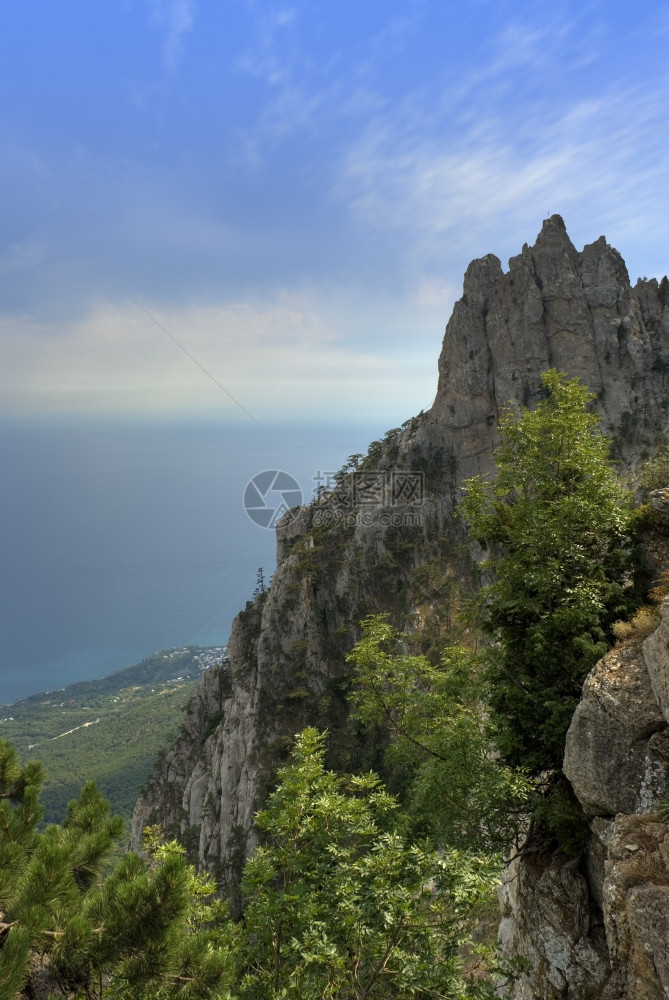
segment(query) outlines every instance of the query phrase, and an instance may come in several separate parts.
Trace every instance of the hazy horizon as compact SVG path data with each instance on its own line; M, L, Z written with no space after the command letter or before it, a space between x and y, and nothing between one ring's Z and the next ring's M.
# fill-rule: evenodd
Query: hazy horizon
M275 566L275 532L254 525L242 507L245 484L263 469L284 469L300 483L305 503L311 499L316 472L336 472L350 453L363 450L387 428L330 428L325 432L286 427L273 429L289 455L254 427L112 423L44 425L14 422L0 432L0 464L12 473L5 476L0 524L0 549L3 568L0 609L0 704L7 704L34 693L107 674L134 663L160 649L191 644L225 645L232 619L252 596L259 566L268 581Z

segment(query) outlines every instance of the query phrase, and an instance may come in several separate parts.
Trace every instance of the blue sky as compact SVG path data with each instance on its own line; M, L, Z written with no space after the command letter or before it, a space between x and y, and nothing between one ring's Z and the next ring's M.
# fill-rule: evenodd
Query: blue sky
M470 259L492 251L505 261L534 239L548 213L560 212L578 249L604 234L626 259L632 280L669 271L669 10L659 3L402 0L94 0L23 0L0 9L0 75L3 93L0 156L0 413L8 417L62 414L184 419L249 420L214 379L262 424L367 422L391 427L432 403L442 332Z

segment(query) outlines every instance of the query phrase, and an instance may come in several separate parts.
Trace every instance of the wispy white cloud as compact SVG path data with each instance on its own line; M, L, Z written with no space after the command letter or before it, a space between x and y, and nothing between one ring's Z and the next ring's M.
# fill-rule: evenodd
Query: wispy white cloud
M411 366L378 353L342 344L308 303L283 297L264 307L253 307L245 303L218 308L153 308L152 315L182 345L183 351L137 306L129 302L125 307L99 303L84 320L57 330L15 318L0 320L0 395L3 414L77 413L214 415L233 421L245 418L222 386L257 419L347 420L356 410L396 418L413 394L421 406L429 404L431 387L420 370L411 373ZM388 407L391 399L402 400L403 406Z
M668 268L669 220L663 207L669 174L669 139L665 130L669 85L662 62L649 62L645 75L623 62L611 70L619 42L612 19L582 23L571 2L554 6L490 2L470 51L452 44L445 59L434 43L429 65L420 65L422 32L445 21L437 3L399 2L378 8L378 20L368 17L358 37L341 32L346 19L300 0L287 4L264 0L244 6L244 21L230 32L224 69L211 79L240 95L229 118L226 99L210 103L212 129L197 129L195 107L152 66L147 92L162 95L138 112L142 141L114 149L90 143L79 154L71 143L47 151L33 133L34 155L11 135L2 141L2 184L15 193L0 249L0 264L7 277L2 308L25 321L0 321L5 347L0 389L15 409L32 399L36 408L178 409L185 413L228 402L146 319L117 304L129 291L147 305L213 373L261 417L263 409L340 412L349 392L366 412L389 398L402 398L401 419L429 403L441 333L469 260L491 250L503 259L533 239L547 213L561 212L577 245L603 234L624 253L632 272L654 274ZM195 20L195 0L149 0L167 65L176 68ZM165 129L167 110L175 96L175 132ZM89 309L93 298L118 305ZM210 305L210 312L191 309L194 300ZM144 136L144 123L152 120L155 131Z
M164 34L163 56L166 67L170 72L174 72L178 66L181 58L184 38L193 28L195 12L195 0L150 0L151 5L152 21Z
M425 12L423 4L420 3L405 7L403 15L391 15L378 32L370 39L366 53L355 68L354 73L358 79L371 78L383 63L395 57L407 48L410 40L414 40L419 30Z
M591 13L583 9L577 14L571 13L568 17L558 10L551 12L542 11L539 18L529 19L511 18L498 33L491 36L481 77L490 79L516 69L540 71L549 71L557 67L563 73L595 61L601 53L599 41L601 33L599 23L591 18Z
M544 100L500 112L495 105L455 132L445 124L441 133L433 116L422 120L412 105L376 117L343 155L337 173L336 196L346 204L361 231L375 231L405 237L406 254L417 273L436 260L446 261L453 251L490 241L502 230L533 232L549 211L578 215L582 231L597 220L609 234L638 233L640 225L659 226L667 237L669 222L657 218L657 196L669 183L669 141L664 128L669 91L669 81L660 81L652 93L610 91L589 99L575 100L559 109Z
M244 128L240 145L249 163L255 166L259 163L263 152L298 130L311 129L317 121L328 96L327 68L320 66L314 67L311 54L304 51L299 39L298 15L295 8L281 8L275 11L263 9L254 19L254 35L252 43L234 60L233 69L236 73L253 77L262 81L269 89L257 122Z
M325 56L321 50L317 57L307 41L305 23L313 13L293 7L274 11L261 8L254 18L253 40L234 62L234 71L260 79L267 87L267 94L257 119L245 128L240 144L248 153L250 162L257 164L265 153L296 133L313 134L322 131L324 122L332 124L340 117L364 119L371 109L379 110L386 102L372 83L374 71L383 59L387 59L407 44L407 38L418 14L388 18L381 30L370 39L359 38L360 51L354 65L335 40Z
M264 11L255 18L255 37L253 43L244 50L234 61L233 68L238 72L250 75L261 79L273 89L291 79L295 71L295 52L289 50L285 29L294 22L296 13L294 8L271 12Z
M315 59L306 40L305 27L310 12L296 7L278 11L254 5L253 40L233 63L236 71L264 81L269 91L258 119L248 130L255 151L300 130L318 130L323 118L362 117L389 106L383 76L401 52L420 45L420 31L429 30L429 6L419 2L405 5L402 15L390 13L373 35L356 39L354 61L334 44L327 58ZM518 85L518 74L525 74L524 84L534 77L559 72L564 75L596 59L600 52L598 22L587 15L537 9L531 17L512 14L501 22L500 29L481 32L482 42L477 59L464 71L459 61L446 60L439 73L428 82L407 91L400 105L420 108L419 117L424 124L457 114L465 119L482 103L504 95L522 103L523 93L510 94L510 87Z
M332 147L332 190L334 203L347 206L359 232L406 235L401 252L417 273L409 280L416 298L421 299L420 287L434 286L434 274L420 274L426 262L444 258L444 239L448 233L450 250L457 244L464 253L475 241L462 238L463 227L469 227L470 238L487 230L489 239L514 212L518 230L534 229L546 212L580 205L594 194L602 205L601 167L606 157L608 178L630 177L629 151L643 132L644 101L612 91L569 101L569 76L600 57L604 47L602 23L591 8L576 12L564 5L548 12L541 6L522 15L512 6L496 28L483 33L479 57L465 71L445 63L440 75L407 91L399 102L390 103L382 88L375 87L375 71L408 44L413 34L424 29L425 6L419 3L407 8L404 17L390 16L384 26L361 46L357 63L339 66L335 55L329 67L312 67L296 36L283 29L296 27L299 17L293 8L285 21L264 10L257 14L255 43L237 60L237 71L255 75L268 85L268 96L258 120L240 138L239 149L248 164L258 166L272 146L298 131L315 133L325 122L347 119L339 144ZM626 114L637 115L635 134L630 135Z

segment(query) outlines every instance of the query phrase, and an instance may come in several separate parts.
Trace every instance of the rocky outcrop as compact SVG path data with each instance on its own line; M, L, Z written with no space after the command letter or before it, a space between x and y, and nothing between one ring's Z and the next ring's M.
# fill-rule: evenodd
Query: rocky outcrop
M650 816L618 815L602 833L606 854L603 887L603 910L610 961L610 978L602 995L609 1000L660 1000L669 996L669 827Z
M666 383L669 376L669 283L643 280L632 289L622 257L601 238L578 253L569 239L560 216L546 220L535 244L510 260L507 273L492 254L472 263L465 274L463 293L447 326L439 366L439 388L432 408L373 444L359 471L376 477L376 500L364 499L353 472L343 472L334 492L290 515L277 527L278 565L268 593L257 598L235 621L230 641L227 688L205 679L181 738L166 756L137 804L133 826L136 843L143 824L158 819L181 836L201 866L214 871L232 891L242 862L252 845L252 819L295 732L310 722L331 732L331 763L344 767L375 766L374 747L363 734L345 729L348 670L345 655L355 641L361 617L382 610L404 626L417 619L438 633L450 615L448 595L476 586L476 576L461 526L452 517L462 479L491 469L500 411L510 404L533 404L541 395L540 372L554 366L582 379L596 396L595 405L622 461L632 465L668 426ZM652 729L638 738L614 712L609 721L621 747L634 746L633 773L653 766ZM581 725L595 731L607 706L593 702ZM396 487L407 474L414 477L414 491ZM600 810L599 792L593 793L589 809ZM582 956L583 967L596 962L589 951ZM208 732L204 719L217 721L216 729ZM562 869L544 877L562 881Z
M631 640L599 661L588 676L568 733L563 768L590 822L591 836L581 857L569 861L556 855L518 858L510 868L499 896L506 915L499 932L506 955L521 954L531 963L531 972L521 977L514 990L516 1000L590 997L605 1000L659 1000L669 995L669 825L657 819L657 808L669 791L669 724L666 680L669 663L669 599L663 601L659 626L644 640ZM571 884L564 882L564 871L570 867Z
M629 462L637 461L642 450L650 446L659 429L666 427L667 390L669 386L669 281L640 281L632 289L622 256L601 237L578 253L567 236L561 217L555 216L545 222L534 247L524 246L521 254L510 260L508 273L503 273L499 260L493 254L471 263L466 272L462 299L456 304L447 328L439 364L439 387L429 418L444 429L463 478L488 468L499 410L515 401L529 406L541 396L540 373L552 367L579 377L595 395L605 431L615 439L619 455Z
M557 998L597 996L592 991L593 983L597 987L607 980L609 973L609 956L600 914L593 907L590 887L580 868L580 859L570 859L554 855L529 855L512 863L505 872L503 883L498 891L502 919L499 929L499 940L504 958L523 958L529 963L530 971L518 979L513 992L515 1000L553 1000Z
M664 1000L669 993L669 827L652 816L621 814L592 821L592 839L583 858L568 860L555 855L514 861L508 870L499 894L505 916L500 926L500 940L504 954L523 957L529 962L532 971L520 977L513 991L514 1000L556 1000L560 998L611 1000Z
M666 789L665 765L668 761L669 740L665 734L667 723L654 694L651 679L641 644L637 642L609 652L596 666L585 681L582 696L571 723L565 751L564 770L587 816L611 816L620 813L652 812Z

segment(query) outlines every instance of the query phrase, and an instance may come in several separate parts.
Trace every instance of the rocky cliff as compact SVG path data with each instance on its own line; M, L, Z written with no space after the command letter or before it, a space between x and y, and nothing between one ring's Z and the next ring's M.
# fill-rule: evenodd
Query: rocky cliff
M525 855L510 866L499 895L503 913L500 935L506 955L524 955L533 969L516 984L516 999L600 998L604 1000L660 1000L669 996L669 825L657 816L658 805L669 790L669 598L664 597L658 623L646 612L627 637L598 662L587 678L567 736L563 768L589 820L591 834L580 858L568 858L558 855ZM657 569L665 576L669 570L669 488L652 495L656 526L646 539Z
M560 216L546 220L535 243L510 260L507 272L492 254L471 263L465 275L463 292L447 325L439 366L439 388L432 408L374 443L356 473L343 469L336 490L285 518L277 529L278 565L269 590L248 604L232 626L228 662L205 679L184 723L179 741L161 758L154 777L136 805L132 836L137 843L143 824L158 821L182 838L202 866L213 870L233 894L242 861L253 845L252 820L294 733L308 723L330 728L332 763L346 768L374 764L375 741L344 726L349 675L344 656L356 639L359 620L367 613L384 610L405 627L418 619L436 639L448 623L455 594L477 585L476 572L460 527L452 515L462 479L491 469L500 409L514 402L530 405L540 397L540 373L552 366L581 378L596 395L596 405L620 460L630 466L653 451L669 423L669 281L640 281L632 288L622 257L601 238L577 252ZM580 871L557 864L555 869L522 872L508 889L506 942L528 952L520 925L522 885L540 886L542 877L565 897L589 895L569 917L568 939L580 943L593 892ZM607 946L595 928L583 948L582 966L595 982ZM564 976L552 996L578 996ZM647 731L648 745L663 728L655 712L656 728Z

